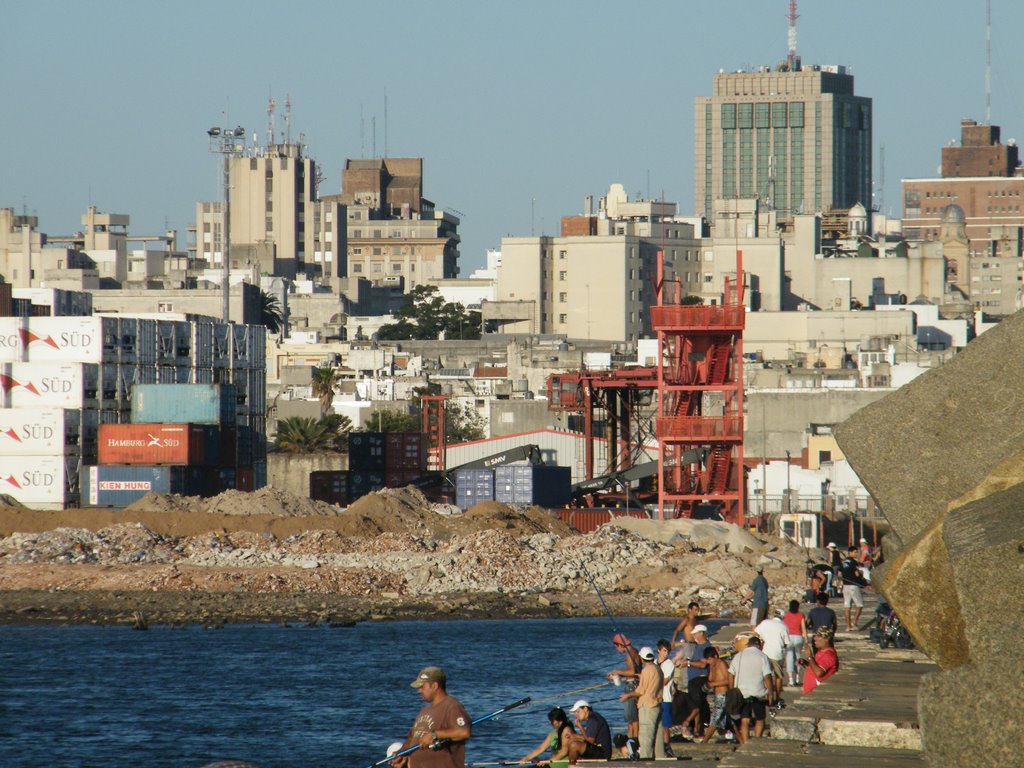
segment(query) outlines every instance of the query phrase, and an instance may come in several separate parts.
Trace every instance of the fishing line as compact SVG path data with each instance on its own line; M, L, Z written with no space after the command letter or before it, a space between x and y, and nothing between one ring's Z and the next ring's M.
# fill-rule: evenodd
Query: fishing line
M602 683L586 687L568 691L558 694L538 699L534 699L533 703L538 704L568 697L581 693L613 685L611 681L607 681Z
M614 617L607 605L601 591L586 566L585 562L581 558L580 564L583 571L595 590L600 601L612 624L615 634L621 634Z

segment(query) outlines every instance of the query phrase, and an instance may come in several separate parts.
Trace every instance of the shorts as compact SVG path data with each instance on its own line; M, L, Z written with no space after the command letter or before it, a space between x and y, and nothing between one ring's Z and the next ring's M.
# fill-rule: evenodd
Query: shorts
M608 759L608 755L602 746L588 743L580 757L584 759L601 760Z
M727 729L728 725L728 717L725 711L726 695L716 693L713 698L709 725L723 731Z
M639 714L637 704L635 698L629 698L624 703L624 719L627 724L639 722Z
M667 729L672 727L673 723L673 706L672 702L661 702L661 723L663 727Z
M765 720L767 714L766 701L762 699L752 698L746 698L743 703L740 710L740 717L750 719L756 721L761 721Z
M782 679L783 675L783 660L777 660L769 658L769 661L773 676L777 679Z
M859 608L863 608L864 604L862 591L859 585L848 584L843 586L844 607L848 608L854 605Z

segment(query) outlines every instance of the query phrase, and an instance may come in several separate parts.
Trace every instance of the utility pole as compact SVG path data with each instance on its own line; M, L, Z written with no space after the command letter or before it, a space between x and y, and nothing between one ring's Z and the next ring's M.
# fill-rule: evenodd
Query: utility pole
M240 126L232 128L211 127L207 132L210 151L223 156L223 196L221 244L223 269L222 278L222 318L225 323L230 322L229 306L230 284L230 172L231 158L242 156L246 149L245 130Z

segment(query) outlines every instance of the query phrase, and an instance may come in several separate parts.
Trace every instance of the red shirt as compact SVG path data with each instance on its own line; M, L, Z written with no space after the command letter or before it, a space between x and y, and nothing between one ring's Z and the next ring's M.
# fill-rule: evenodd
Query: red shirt
M827 647L816 652L814 658L815 663L819 666L823 668L824 673L819 678L810 666L805 667L805 672L803 680L803 693L808 694L823 681L837 672L839 667L838 655L834 648Z
M802 635L802 628L804 624L805 618L801 612L788 612L783 615L782 619L788 630L789 634L794 635Z

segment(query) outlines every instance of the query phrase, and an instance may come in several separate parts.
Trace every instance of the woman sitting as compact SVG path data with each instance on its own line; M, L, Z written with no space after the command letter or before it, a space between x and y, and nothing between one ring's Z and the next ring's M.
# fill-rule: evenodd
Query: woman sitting
M556 707L548 712L548 718L553 730L545 738L536 749L517 762L521 765L532 762L542 754L545 750L550 749L552 754L549 760L540 761L541 764L559 761L568 761L571 736L576 733L575 728L569 720L565 711L561 708Z

